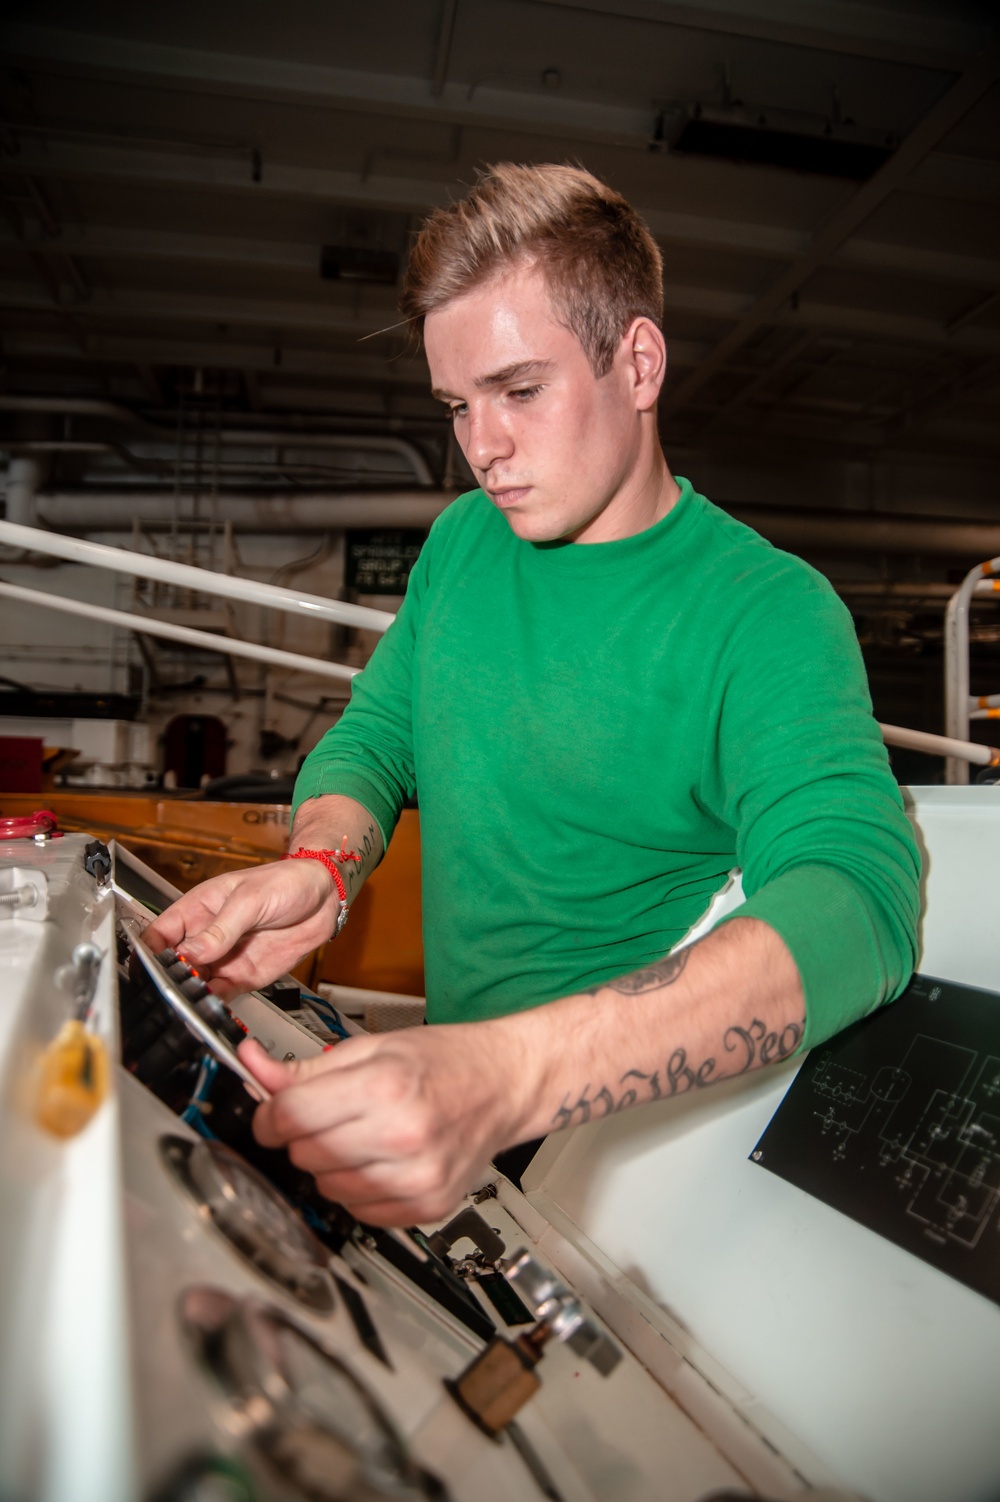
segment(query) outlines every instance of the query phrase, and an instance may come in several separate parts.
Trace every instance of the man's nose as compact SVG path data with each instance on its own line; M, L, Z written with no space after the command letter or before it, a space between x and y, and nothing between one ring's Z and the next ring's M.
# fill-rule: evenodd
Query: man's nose
M465 454L470 464L476 469L483 472L488 471L493 464L510 457L514 447L512 436L506 428L501 418L488 404L482 408L470 410Z

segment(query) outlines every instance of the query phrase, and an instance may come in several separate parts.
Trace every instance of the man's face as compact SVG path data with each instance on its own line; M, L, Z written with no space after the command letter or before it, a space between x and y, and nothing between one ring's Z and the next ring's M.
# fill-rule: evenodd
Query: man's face
M524 267L456 299L426 316L424 337L434 393L450 409L457 439L477 479L517 536L537 543L565 539L580 542L610 541L640 529L632 518L628 493L639 455L639 426L634 376L624 341L607 376L597 379L578 338L555 318L543 276L536 268Z

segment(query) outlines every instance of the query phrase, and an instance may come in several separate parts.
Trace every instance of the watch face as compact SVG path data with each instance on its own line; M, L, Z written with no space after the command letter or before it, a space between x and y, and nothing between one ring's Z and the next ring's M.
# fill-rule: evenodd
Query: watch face
M256 1269L313 1312L326 1313L333 1311L335 1300L329 1269L329 1254L295 1210L260 1173L222 1143L169 1136L161 1140L161 1153L166 1164L228 1244Z
M392 1423L373 1394L342 1361L280 1311L249 1300L239 1301L214 1288L196 1287L183 1294L179 1313L180 1321L229 1402L234 1420L232 1427L280 1486L276 1494L289 1502L349 1502L422 1502L426 1499L448 1502L440 1483L412 1463Z

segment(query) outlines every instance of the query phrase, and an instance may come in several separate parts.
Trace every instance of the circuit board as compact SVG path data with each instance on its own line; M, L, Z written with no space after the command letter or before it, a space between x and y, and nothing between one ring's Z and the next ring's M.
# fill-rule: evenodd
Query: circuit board
M750 1159L1000 1304L1000 994L917 975L899 999L811 1051L752 1154Z

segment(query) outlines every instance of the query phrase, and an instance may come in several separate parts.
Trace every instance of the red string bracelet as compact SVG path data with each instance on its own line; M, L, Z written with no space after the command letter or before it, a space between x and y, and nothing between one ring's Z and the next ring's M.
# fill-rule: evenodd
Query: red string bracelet
M347 921L348 911L346 887L340 872L335 863L336 852L304 849L282 855L281 859L308 858L317 860L324 865L332 877L340 900L340 908L333 937L338 936Z

